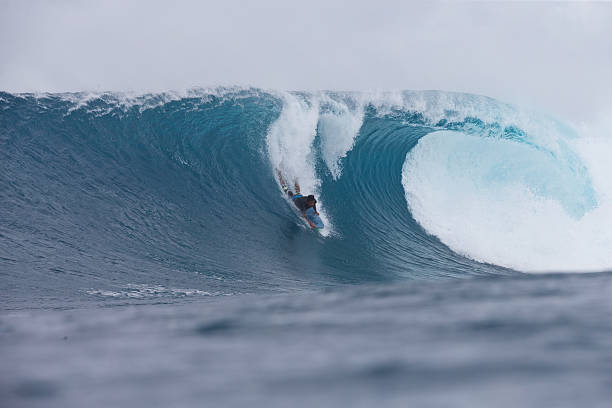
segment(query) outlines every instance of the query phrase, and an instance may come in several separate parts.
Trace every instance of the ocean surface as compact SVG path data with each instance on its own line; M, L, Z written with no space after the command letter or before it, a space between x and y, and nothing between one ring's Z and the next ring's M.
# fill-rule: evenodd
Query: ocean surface
M247 406L268 407L407 406L430 407L611 407L612 396L612 218L611 141L608 134L482 96L438 91L368 92L286 92L248 88L215 88L141 95L125 93L0 94L0 405L10 407L192 407ZM307 228L284 197L274 174L276 167L315 197L326 228L320 233Z

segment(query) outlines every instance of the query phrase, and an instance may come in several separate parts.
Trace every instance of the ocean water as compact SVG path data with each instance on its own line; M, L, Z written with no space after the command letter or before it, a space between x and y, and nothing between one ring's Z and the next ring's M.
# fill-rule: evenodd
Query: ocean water
M612 400L612 211L608 134L594 127L578 129L560 119L529 111L482 96L444 92L286 92L236 87L141 95L120 93L0 94L0 396L4 406L18 407L143 406L341 406L508 407L512 406L609 407ZM315 194L326 229L321 233L310 231L286 202L273 172L279 167L288 180L298 179L303 192Z

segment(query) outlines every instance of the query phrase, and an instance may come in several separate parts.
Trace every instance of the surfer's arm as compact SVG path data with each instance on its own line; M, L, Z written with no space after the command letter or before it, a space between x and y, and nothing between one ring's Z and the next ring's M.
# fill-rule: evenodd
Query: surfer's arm
M319 216L319 214L316 208L316 204L314 204L313 207L313 209L316 215Z
M302 216L307 222L311 227L312 229L316 229L316 225L308 219L305 213L302 213Z

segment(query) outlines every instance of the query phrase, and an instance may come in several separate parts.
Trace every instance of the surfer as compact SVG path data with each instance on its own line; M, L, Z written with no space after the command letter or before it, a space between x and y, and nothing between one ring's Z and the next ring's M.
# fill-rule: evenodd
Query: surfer
M313 195L303 196L301 193L299 184L296 179L294 182L295 186L295 193L288 188L287 184L280 171L277 168L277 173L282 189L291 199L295 206L299 209L302 216L313 229L319 228L323 228L323 224L319 216L316 206L317 201Z

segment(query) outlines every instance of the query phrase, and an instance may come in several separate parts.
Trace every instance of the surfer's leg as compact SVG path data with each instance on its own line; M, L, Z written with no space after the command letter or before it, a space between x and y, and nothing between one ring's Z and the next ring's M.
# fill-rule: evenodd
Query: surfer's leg
M298 179L294 180L295 188L297 194L300 194L300 186L297 180Z
M278 169L276 169L277 175L281 184L284 190L287 187L286 182L282 175L281 171Z
M293 192L289 190L289 189L284 178L283 177L281 171L278 169L276 169L278 178L281 185L282 190L287 193L289 197L292 197L293 196Z

